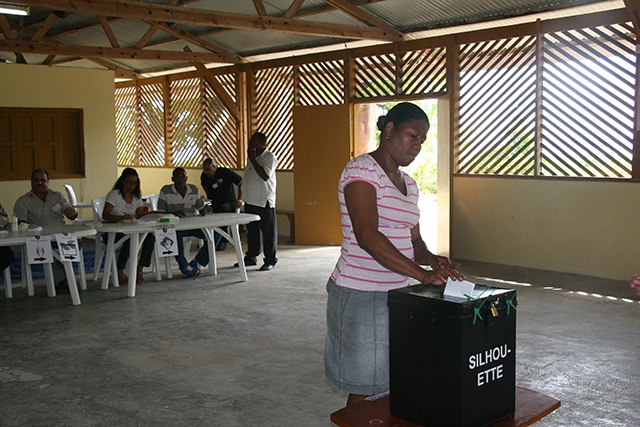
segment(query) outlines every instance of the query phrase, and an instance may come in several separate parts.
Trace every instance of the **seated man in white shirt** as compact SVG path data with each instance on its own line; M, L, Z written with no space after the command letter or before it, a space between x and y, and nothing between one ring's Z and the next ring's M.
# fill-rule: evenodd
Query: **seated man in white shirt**
M75 220L79 216L77 212L66 199L62 193L48 188L49 176L47 171L43 169L36 169L32 172L31 179L31 191L20 197L16 202L14 206L14 212L17 217L19 222L24 222L40 226L65 225L65 217L71 220ZM53 265L53 271L57 292L69 292L64 270L61 264L56 260Z
M158 206L158 210L173 214L178 217L204 215L206 209L204 205L204 200L196 186L191 184L187 184L187 172L182 168L178 167L173 170L172 175L172 180L174 184L163 186L159 194ZM209 256L207 245L202 245L196 256L191 262L187 262L184 252L182 241L183 237L190 236L202 239L206 239L203 232L199 229L192 230L177 231L178 243L178 254L176 258L181 272L189 277L197 276L200 272L200 267L208 265L209 261Z

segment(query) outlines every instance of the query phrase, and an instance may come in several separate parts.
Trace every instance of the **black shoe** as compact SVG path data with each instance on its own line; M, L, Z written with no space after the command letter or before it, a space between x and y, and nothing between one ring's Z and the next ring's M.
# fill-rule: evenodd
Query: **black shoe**
M257 260L251 260L245 259L244 261L245 267L250 266L256 266L257 264ZM235 262L234 267L239 267L239 264Z
M227 245L227 241L225 240L221 240L217 246L215 250L218 251L223 251L226 249Z
M275 268L275 265L266 263L262 265L259 270L262 271L267 271L271 270Z

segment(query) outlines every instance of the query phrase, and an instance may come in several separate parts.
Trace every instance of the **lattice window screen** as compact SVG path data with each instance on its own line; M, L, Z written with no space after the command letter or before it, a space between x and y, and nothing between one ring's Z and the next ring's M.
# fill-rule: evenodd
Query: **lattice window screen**
M301 64L297 70L299 82L299 104L304 106L323 105L338 105L343 103L345 86L344 81L344 61L340 60Z
M456 173L485 174L534 174L535 143L536 80L535 57L536 36L529 36L461 45L459 55L460 79L459 139L456 148Z
M204 150L206 157L210 157L214 158L218 165L234 168L239 167L238 163L239 159L238 153L237 130L237 123L209 85L205 85L205 92L204 96L205 104L205 117L203 121L204 129ZM236 97L235 92L235 74L215 76L216 79L234 101Z
M146 166L164 166L165 162L164 111L163 85L159 83L155 84L146 84L139 86L139 104L138 102L140 124L139 129L139 144L137 152L135 165Z
M433 49L405 52L401 58L401 68L400 70L402 94L407 95L417 94L440 93L446 91L446 49L442 47Z
M545 34L543 47L544 51L541 170L542 175L593 177L631 177L636 58L635 53L635 38L631 24L609 26Z
M392 97L396 95L396 54L389 54L387 55L380 55L354 58L354 98L361 99L383 97Z
M202 159L198 159L203 150L203 131L202 122L204 117L201 98L202 86L201 79L196 78L173 81L170 84L171 126L173 139L171 145L173 166L191 167L198 166Z
M138 128L137 123L138 115L136 97L136 86L117 88L115 92L115 100L116 138L117 164L121 166L126 165L135 165L136 154L138 143L137 130Z
M269 150L273 152L278 159L278 169L293 169L294 165L293 148L293 121L294 91L293 66L282 67L255 71L255 100L254 105L255 131L263 132L267 137Z

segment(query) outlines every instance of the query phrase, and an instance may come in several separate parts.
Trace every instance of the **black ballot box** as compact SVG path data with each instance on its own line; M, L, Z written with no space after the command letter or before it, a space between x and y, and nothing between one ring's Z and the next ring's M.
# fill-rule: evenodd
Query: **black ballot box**
M516 294L515 290L476 285L472 299L443 296L444 287L417 285L388 292L389 320L390 384L390 412L392 416L426 426L467 427L485 426L512 416L515 412Z

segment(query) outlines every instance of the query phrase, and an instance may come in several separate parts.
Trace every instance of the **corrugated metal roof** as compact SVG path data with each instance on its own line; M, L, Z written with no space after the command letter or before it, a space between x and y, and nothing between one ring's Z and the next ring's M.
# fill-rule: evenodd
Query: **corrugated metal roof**
M312 50L333 49L382 43L378 38L365 37L359 40L338 34L331 36L305 32L305 27L296 27L296 23L325 24L329 28L342 28L355 31L372 28L358 18L330 6L323 0L306 0L289 26L283 25L274 29L267 28L271 21L279 21L291 7L293 0L262 0L269 17L259 17L253 2L248 0L180 0L183 7L175 11L196 10L238 14L243 28L222 28L202 22L204 13L194 13L192 21L168 22L172 29L184 31L184 38L158 28L143 46L147 50L181 53L186 45L194 52L209 52L216 47L250 61L263 54L271 58L289 50L288 56ZM415 38L435 31L471 23L491 25L499 18L525 19L535 13L588 5L592 8L624 8L623 1L579 0L486 0L481 1L455 0L351 0L362 11L404 33L412 33ZM127 12L116 8L115 4L148 5L164 5L165 0L151 0L146 3L121 0L113 3L113 13L105 14L118 45L113 48L98 18L88 7L80 13L56 12L57 18L42 40L50 45L58 43L76 48L77 55L61 50L56 51L53 65L103 68L106 60L122 71L147 72L165 71L178 68L190 67L189 62L168 57L159 59L132 58L124 53L120 56L111 53L100 56L98 61L91 58L96 53L82 47L100 47L106 49L142 49L138 45L153 23L144 21L141 16L127 16ZM6 16L12 30L12 38L25 44L36 34L52 11L38 7L37 1L15 0L19 3L32 4L31 15L24 18ZM29 53L35 51L25 49L23 55L27 63L42 63L51 53ZM16 61L16 55L10 50L0 53L0 58L10 62ZM70 4L93 5L87 0L73 0ZM221 19L221 25L229 24L229 20ZM36 48L42 43L32 43Z

